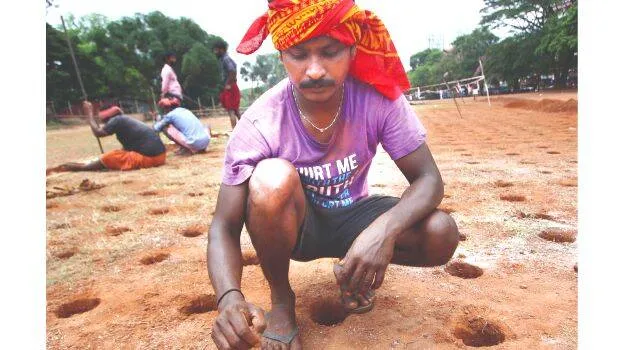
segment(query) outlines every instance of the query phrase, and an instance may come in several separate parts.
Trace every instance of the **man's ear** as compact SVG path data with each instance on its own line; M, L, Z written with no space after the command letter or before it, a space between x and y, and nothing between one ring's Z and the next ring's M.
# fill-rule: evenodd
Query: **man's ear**
M352 45L350 48L350 53L351 61L355 59L356 53L356 45Z

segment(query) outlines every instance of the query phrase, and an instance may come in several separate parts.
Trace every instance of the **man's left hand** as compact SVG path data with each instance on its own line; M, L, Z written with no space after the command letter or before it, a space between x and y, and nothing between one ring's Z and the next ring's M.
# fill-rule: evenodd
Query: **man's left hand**
M360 293L368 291L370 288L374 289L378 289L381 285L383 281L385 272L393 255L395 243L395 238L387 234L385 227L385 219L379 218L380 219L372 223L368 228L364 230L354 242L344 257L339 263L342 269L335 272L337 282L345 291L353 293Z

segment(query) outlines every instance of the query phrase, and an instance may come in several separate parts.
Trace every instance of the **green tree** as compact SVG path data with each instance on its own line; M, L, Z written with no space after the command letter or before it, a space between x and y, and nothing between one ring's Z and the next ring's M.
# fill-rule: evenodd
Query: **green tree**
M151 99L151 88L159 92L160 85L159 80L163 54L167 51L174 51L179 58L174 67L186 95L195 99L199 97L208 99L217 94L220 74L220 65L210 49L213 42L221 38L207 33L191 20L186 18L174 19L165 16L159 12L146 13L111 21L102 15L94 14L77 19L69 15L66 22L88 95L95 98L112 96L126 98ZM46 30L48 49L46 53L48 100L74 100L80 97L67 46L61 39L63 38L62 28L57 29L48 25Z
M491 66L495 75L518 76L526 73L526 69L532 70L527 74L556 74L556 84L560 87L565 85L570 69L577 69L577 0L485 0L485 6L481 11L482 15L481 24L497 27L510 27L515 32L515 36L512 40L506 41L494 50L496 57L490 57L494 62ZM507 62L517 70L512 75L502 64L504 57L511 60Z

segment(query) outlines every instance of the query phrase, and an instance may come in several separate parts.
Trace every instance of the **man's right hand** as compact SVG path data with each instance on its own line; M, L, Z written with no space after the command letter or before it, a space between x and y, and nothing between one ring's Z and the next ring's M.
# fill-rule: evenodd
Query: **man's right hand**
M93 107L91 103L91 102L85 100L83 103L83 113L88 116L91 116L93 113Z
M219 349L247 349L260 344L261 336L267 326L263 310L254 305L243 300L234 300L222 305L219 309L219 314L214 323L212 331L212 338ZM229 301L225 299L222 301Z

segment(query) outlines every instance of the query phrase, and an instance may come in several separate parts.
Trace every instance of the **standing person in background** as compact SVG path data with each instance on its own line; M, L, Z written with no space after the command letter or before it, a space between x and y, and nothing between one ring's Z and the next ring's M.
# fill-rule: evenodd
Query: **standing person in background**
M175 72L172 67L176 62L176 56L173 52L168 52L164 54L164 61L165 63L161 71L161 77L162 81L161 92L160 98L173 98L178 99L180 105L183 98L182 88L179 83Z
M235 63L227 53L228 44L222 40L218 40L213 46L213 51L221 63L222 67L222 79L224 84L224 88L220 95L220 101L223 107L228 113L230 120L233 129L240 118L239 107L241 98L239 89L236 83L237 69Z

